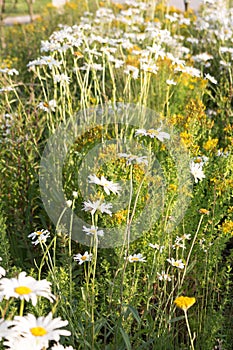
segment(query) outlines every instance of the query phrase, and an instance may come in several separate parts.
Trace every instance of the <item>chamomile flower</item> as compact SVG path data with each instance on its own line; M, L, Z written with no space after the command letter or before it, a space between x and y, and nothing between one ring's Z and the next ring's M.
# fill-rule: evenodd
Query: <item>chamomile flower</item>
M112 212L109 210L112 208L112 204L110 203L105 203L100 200L98 200L94 202L92 202L89 200L84 202L84 208L82 210L86 211L90 211L93 216L98 209L101 213L105 213L111 216L112 216Z
M75 261L77 261L79 265L83 264L85 262L91 261L92 259L92 254L87 252L87 250L83 255L79 253L73 257Z
M13 325L12 330L17 334L25 339L31 340L35 340L36 345L40 346L40 349L44 347L49 347L49 341L54 341L58 342L60 340L60 336L69 336L71 335L70 331L64 329L60 329L68 324L67 320L64 321L59 317L52 319L52 313L50 313L46 316L41 316L37 318L34 315L30 314L24 317L20 316L16 316L12 322Z
M139 135L145 136L149 136L151 138L156 138L163 143L164 139L170 139L170 135L168 133L161 131L161 128L156 129L158 130L152 129L147 130L145 129L137 129L135 133L135 136L141 136Z
M92 225L92 226L88 228L85 226L83 226L83 231L88 235L96 236L95 235L102 237L104 236L104 231L102 230L98 230L98 227L96 227Z
M136 254L127 256L129 257L124 259L129 259L127 260L131 263L138 262L146 262L145 257L143 257L141 253Z
M174 267L181 268L179 269L184 269L184 264L182 260L183 259L177 260L176 260L173 258L169 259L166 260Z
M119 195L119 190L120 192L121 188L119 184L108 180L102 175L100 179L95 175L90 175L88 176L89 180L89 183L94 183L94 184L102 186L106 194L109 195L111 191L112 192Z
M46 242L47 238L50 236L50 232L47 230L41 229L43 230L40 230L33 232L27 236L29 237L27 238L31 238L32 240L32 244L36 245L40 243L41 242Z
M42 296L46 298L51 302L53 302L55 298L51 292L51 283L44 279L39 281L35 280L32 276L26 276L26 272L21 272L17 278L2 278L0 281L0 297L1 301L4 298L8 300L12 297L27 301L31 300L34 307L37 303L37 297Z

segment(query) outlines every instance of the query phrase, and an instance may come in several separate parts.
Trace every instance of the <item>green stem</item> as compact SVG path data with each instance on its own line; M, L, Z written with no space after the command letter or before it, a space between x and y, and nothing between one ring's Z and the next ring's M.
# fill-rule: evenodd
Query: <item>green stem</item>
M19 316L23 316L24 307L24 303L25 301L26 300L22 299L20 305L20 307Z
M195 242L200 229L201 225L204 215L202 215L199 222L197 229L192 242L187 258L183 274L180 286L180 288L183 284L187 269L187 268L190 258L194 245Z
M191 344L191 349L194 350L195 350L194 347L194 341L193 343L194 338L192 336L190 328L187 314L187 310L184 310L186 324L187 326L189 336Z

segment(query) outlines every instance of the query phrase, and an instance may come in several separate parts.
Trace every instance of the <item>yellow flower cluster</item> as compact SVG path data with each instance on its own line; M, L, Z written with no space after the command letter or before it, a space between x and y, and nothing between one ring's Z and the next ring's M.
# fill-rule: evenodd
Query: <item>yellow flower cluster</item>
M225 221L222 225L222 232L225 234L229 234L233 235L233 221Z
M216 147L218 143L218 139L216 138L214 139L209 139L203 146L203 148L207 151L213 151Z

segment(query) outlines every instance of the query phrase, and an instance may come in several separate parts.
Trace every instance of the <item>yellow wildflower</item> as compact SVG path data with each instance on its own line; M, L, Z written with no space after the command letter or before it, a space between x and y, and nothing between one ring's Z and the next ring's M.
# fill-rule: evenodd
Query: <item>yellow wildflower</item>
M209 210L202 208L200 210L199 208L199 213L202 214L204 214L208 215L209 214Z
M175 303L177 307L181 308L182 310L186 312L196 301L195 297L191 297L181 296L179 297L177 297L174 302Z
M177 185L173 184L170 184L168 187L169 190L172 191L176 191L177 189Z
M205 150L210 151L211 151L216 148L216 147L218 143L218 139L211 139L207 141L203 146Z
M222 232L225 234L231 233L233 236L233 221L225 221L222 225Z

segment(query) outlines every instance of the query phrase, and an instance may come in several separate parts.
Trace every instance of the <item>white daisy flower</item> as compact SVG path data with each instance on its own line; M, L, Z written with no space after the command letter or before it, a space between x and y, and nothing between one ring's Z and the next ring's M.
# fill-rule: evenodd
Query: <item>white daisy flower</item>
M202 168L207 162L208 162L209 158L203 155L204 156L198 156L193 158L194 163L199 163Z
M32 240L32 244L36 245L40 243L41 242L46 242L47 238L50 236L50 232L47 230L41 229L43 230L40 230L33 232L27 236L29 237L27 238L31 238Z
M53 77L54 82L57 83L70 83L70 79L66 74L62 73L63 74L55 74Z
M118 155L120 158L124 158L127 159L126 164L127 165L134 164L132 163L142 164L142 163L148 166L148 157L146 156L138 156L130 154L123 153L119 153Z
M205 175L202 169L202 164L198 163L196 163L192 161L190 165L191 174L194 176L195 183L196 183L200 180L201 181L204 177L205 179Z
M89 180L89 183L93 183L99 185L103 187L106 194L109 195L111 191L112 192L119 195L119 192L121 189L120 185L117 183L115 183L106 179L104 176L103 177L102 175L100 180L96 175L90 175L88 176Z
M0 265L0 279L3 275L4 277L6 273L6 270L2 267ZM0 256L0 261L2 261L2 259Z
M141 135L144 136L149 136L150 138L154 138L156 137L159 141L163 142L165 138L166 139L170 139L170 135L168 133L161 131L161 128L156 129L158 130L152 129L147 129L149 130L143 129L137 129L135 133L135 136Z
M37 303L37 297L42 296L46 298L51 302L53 302L55 298L51 291L51 283L44 279L39 281L35 280L32 276L26 276L26 272L21 272L17 278L2 278L0 281L0 299L4 298L8 300L12 297L27 301L31 300L34 307Z
M158 72L159 68L156 64L152 64L144 63L142 61L141 68L143 71L155 74L159 73Z
M82 210L86 211L90 211L93 216L98 209L101 213L105 213L111 216L112 216L112 212L109 209L113 208L111 203L102 203L101 199L94 202L91 202L90 199L87 203L85 200L84 204L84 208Z
M60 61L60 62L56 60L51 56L42 56L42 57L35 60L31 61L27 64L27 66L29 69L30 70L35 68L35 66L40 66L40 67L45 65L49 67L49 69L52 69L54 67L61 67L59 66L63 63Z
M152 248L158 250L161 254L162 252L165 247L166 246L160 246L159 244L155 244L149 243L149 246Z
M15 74L15 75L19 75L19 73L16 69L12 68L14 69L5 68L1 68L3 69L0 69L0 73L6 74L11 76Z
M7 346L7 350L40 350L42 349L40 343L39 345L37 339L31 338L31 339L18 336L15 333L8 336L6 337L9 339L3 342L4 346Z
M58 61L51 56L42 56L40 60L40 65L47 65L51 70L52 68L53 67L61 67L59 66L63 63L60 61Z
M177 67L173 70L176 72L180 71L189 75L193 77L195 77L200 78L201 76L201 71L198 69L190 66L186 66L184 67Z
M126 69L124 71L125 74L130 75L130 73L132 73L132 77L135 79L137 79L139 75L139 69L137 67L129 65L127 65Z
M183 241L181 244L181 241L175 241L174 245L172 245L172 248L175 249L179 248L186 249L185 243Z
M192 59L197 62L207 62L208 60L212 60L213 58L213 56L208 54L208 53L205 52L194 56L192 56Z
M73 257L75 261L77 261L79 265L84 264L82 263L90 261L92 260L92 256L91 252L90 254L86 251L83 255L79 253L75 255L73 256L75 257Z
M11 321L5 320L2 317L0 320L0 340L3 340L1 339L9 336L12 336L12 332L10 328L8 327L12 325Z
M85 226L83 226L83 231L88 235L98 236L103 237L104 235L104 231L102 230L98 230L98 227L96 227L92 225L92 226L88 228Z
M218 83L216 79L212 76L209 74L205 74L205 79L207 79L211 82L216 85Z
M3 92L15 91L13 90L15 89L11 86L8 86L0 88L0 93Z
M131 263L136 262L146 262L145 257L143 257L141 253L137 253L139 254L136 254L128 256L129 257L124 259L129 259L127 260Z
M38 108L46 112L50 112L52 111L54 112L56 108L57 104L56 106L56 102L55 100L51 100L47 103L48 102L40 102L37 107Z
M78 192L77 191L73 191L72 194L75 199L79 198L78 197Z
M181 268L179 269L184 269L184 264L182 260L183 259L177 260L176 260L173 258L169 259L166 260L174 267Z
M191 238L191 234L184 234L180 237L177 236L176 238L176 242L188 240L192 239Z
M6 270L2 267L0 265L0 279L3 275L4 277L6 273Z
M76 350L71 346L64 347L64 346L60 344L56 344L50 349L53 350Z
M162 271L161 274L157 272L158 279L161 281L168 281L170 282L172 280L170 275L165 273L165 271Z
M166 82L168 85L177 85L177 84L174 80L170 79L167 79Z
M53 340L57 342L60 340L60 336L70 336L71 332L64 329L58 329L65 326L68 324L68 320L62 321L60 317L52 319L52 313L50 312L47 316L43 316L36 318L34 315L30 314L24 317L20 316L16 316L12 322L13 326L12 331L28 340L34 339L37 345L39 345L41 350L44 346L46 349L49 345L49 341Z
M71 207L73 202L71 201L73 200L68 200L67 199L66 204L69 209Z

